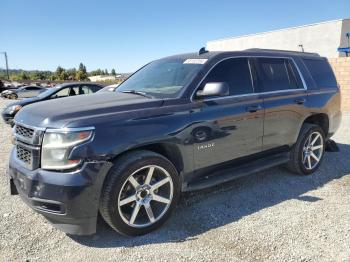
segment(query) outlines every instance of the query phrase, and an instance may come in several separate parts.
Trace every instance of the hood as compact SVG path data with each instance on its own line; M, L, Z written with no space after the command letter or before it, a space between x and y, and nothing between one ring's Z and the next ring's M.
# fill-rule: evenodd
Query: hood
M8 89L1 92L3 94L11 93L15 93L15 90L12 90Z
M92 124L89 120L103 117L107 115L111 116L117 114L130 111L162 106L164 100L156 99L152 99L133 94L113 92L102 92L94 94L55 99L29 105L19 111L15 118L16 122L38 127L45 127L58 128L67 127L69 123L80 120L80 122L85 120L87 124L91 125Z
M41 99L37 97L33 97L31 98L27 98L8 104L7 107L15 105L19 105L23 107L23 106L36 102L41 100Z

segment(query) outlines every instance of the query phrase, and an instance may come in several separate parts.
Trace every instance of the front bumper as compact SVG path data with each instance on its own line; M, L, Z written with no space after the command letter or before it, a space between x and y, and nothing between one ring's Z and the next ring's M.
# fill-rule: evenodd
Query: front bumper
M104 161L98 162L90 162L86 163L78 170L66 173L37 169L32 171L25 168L19 163L14 154L14 149L11 155L9 166L10 187L12 195L18 193L24 202L51 222L57 228L67 233L77 235L87 235L96 233L96 225L99 203L100 194L104 179L112 164Z

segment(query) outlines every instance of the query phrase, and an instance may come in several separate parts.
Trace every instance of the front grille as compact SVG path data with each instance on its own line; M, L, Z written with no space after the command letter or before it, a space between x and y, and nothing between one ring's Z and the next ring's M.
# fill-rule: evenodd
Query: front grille
M26 164L30 166L31 166L32 162L32 153L30 151L19 145L18 144L16 148L17 158Z
M15 155L19 162L29 169L34 170L40 167L40 147L45 130L46 129L34 127L29 127L16 123L16 124L13 130L14 134L16 147L15 148Z
M15 130L15 132L16 134L25 138L32 139L34 135L34 131L33 129L18 125L16 125Z

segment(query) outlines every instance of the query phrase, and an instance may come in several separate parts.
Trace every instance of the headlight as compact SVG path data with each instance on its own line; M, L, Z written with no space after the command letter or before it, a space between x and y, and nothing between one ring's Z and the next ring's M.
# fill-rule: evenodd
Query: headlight
M52 130L48 129L45 133L42 146L41 167L44 169L69 169L75 167L81 163L81 159L69 159L69 155L74 146L81 144L91 139L93 134L93 128L89 128L85 130L86 129Z
M10 106L6 108L5 112L12 115L13 114L18 112L22 107L23 106L17 105L12 105L14 106Z

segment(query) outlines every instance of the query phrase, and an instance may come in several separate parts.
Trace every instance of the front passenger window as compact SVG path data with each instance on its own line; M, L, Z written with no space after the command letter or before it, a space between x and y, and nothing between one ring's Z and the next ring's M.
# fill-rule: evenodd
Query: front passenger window
M67 97L69 93L70 88L69 87L67 88L61 89L61 90L51 96L51 98L58 98Z
M229 95L239 95L253 93L253 87L251 75L248 60L247 58L231 58L221 62L212 69L202 84L201 88L203 88L206 83L215 82L225 82L229 85L230 91Z

